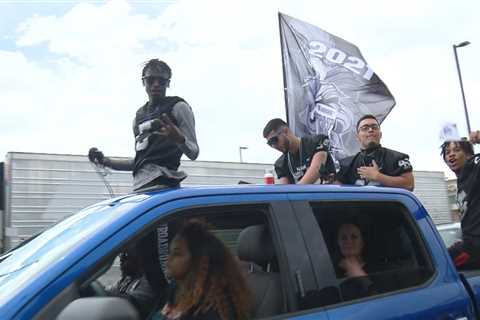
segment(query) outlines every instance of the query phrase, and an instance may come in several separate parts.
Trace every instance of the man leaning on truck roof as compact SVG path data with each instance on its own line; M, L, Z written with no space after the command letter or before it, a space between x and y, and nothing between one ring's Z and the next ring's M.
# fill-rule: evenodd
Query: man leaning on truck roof
M324 135L316 135L300 137L295 136L288 126L286 122L278 118L269 121L263 131L263 135L269 146L281 152L282 154L275 163L274 167L280 184L314 184L320 179L328 178L329 173L334 173L334 165L333 160L330 154L330 145L328 137Z
M357 138L360 144L361 151L353 156L340 160L340 170L336 176L337 182L344 184L367 185L381 185L381 186L402 188L413 191L414 187L414 178L412 172L412 167L408 155L400 152L383 147L380 143L382 135L379 121L374 115L364 115L357 123Z

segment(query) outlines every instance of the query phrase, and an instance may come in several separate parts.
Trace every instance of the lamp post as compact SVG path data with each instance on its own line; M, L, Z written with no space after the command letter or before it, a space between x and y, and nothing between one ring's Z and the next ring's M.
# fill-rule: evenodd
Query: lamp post
M243 161L242 152L242 150L246 150L249 148L244 146L239 146L239 151L240 163L244 162Z
M466 119L468 134L470 134L471 130L466 101L464 92L463 85L460 68L458 58L457 52L457 48L460 48L469 45L470 43L469 41L465 41L455 45L454 43L453 47L456 64L460 85L463 101L465 115Z

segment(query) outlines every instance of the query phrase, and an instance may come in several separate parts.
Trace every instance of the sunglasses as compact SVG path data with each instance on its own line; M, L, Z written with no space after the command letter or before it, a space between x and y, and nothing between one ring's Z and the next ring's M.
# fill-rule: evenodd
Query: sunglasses
M278 133L267 140L267 144L271 147L272 147L277 144L279 140L279 135L280 137L281 133L282 132Z
M159 84L161 86L167 86L170 80L162 77L154 76L143 76L142 79L144 81L150 86L153 85L157 80Z

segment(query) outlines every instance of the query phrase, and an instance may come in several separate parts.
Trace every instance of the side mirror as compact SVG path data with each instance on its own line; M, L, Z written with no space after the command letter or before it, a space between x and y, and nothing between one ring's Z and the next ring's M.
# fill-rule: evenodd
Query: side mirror
M93 320L140 320L139 314L129 301L125 299L116 297L90 297L86 298L81 298L73 301L65 307L57 317L56 320L82 320L86 319Z

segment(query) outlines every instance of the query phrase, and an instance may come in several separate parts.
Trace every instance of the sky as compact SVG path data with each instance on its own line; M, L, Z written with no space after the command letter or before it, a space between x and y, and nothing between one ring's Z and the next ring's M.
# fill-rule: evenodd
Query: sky
M469 40L471 44L458 50L468 110L472 129L480 129L480 23L478 19L479 0L450 1L442 0L367 1L259 0L79 1L0 1L0 160L9 151L79 154L86 154L89 148L95 146L109 156L134 156L132 121L136 111L147 99L140 79L142 64L150 58L160 58L171 66L173 74L168 94L181 96L191 105L195 115L197 136L200 149L199 160L218 161L239 161L239 146L248 147L241 152L244 162L273 163L280 154L265 144L261 131L267 121L276 117L285 118L278 16L279 11L317 26L356 45L368 63L386 84L398 102L382 125L382 145L409 154L415 170L445 171L447 176L452 176L439 155L439 132L445 121L456 123L462 136L467 134L463 105L452 45Z

